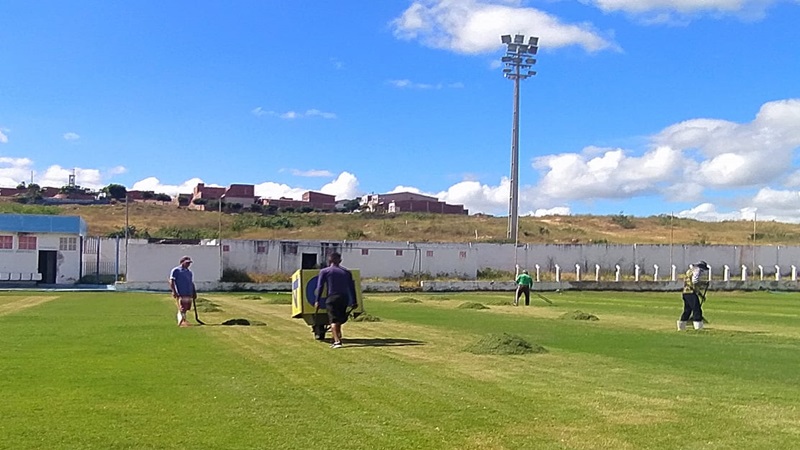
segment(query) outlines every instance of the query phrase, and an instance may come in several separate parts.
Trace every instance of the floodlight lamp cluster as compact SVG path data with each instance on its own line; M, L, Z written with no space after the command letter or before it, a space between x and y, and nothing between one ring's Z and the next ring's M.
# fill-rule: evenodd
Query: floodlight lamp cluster
M506 54L500 59L504 64L503 73L505 77L514 80L528 78L537 74L531 68L536 62L535 56L538 51L538 42L539 38L530 36L526 44L524 35L518 34L513 36L509 35L501 35L501 42L507 46Z

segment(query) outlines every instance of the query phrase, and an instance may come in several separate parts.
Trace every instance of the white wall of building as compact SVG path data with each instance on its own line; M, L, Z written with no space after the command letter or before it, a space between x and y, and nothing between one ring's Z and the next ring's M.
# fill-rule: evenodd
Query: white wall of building
M39 251L56 251L56 284L74 284L80 279L80 239L78 235L55 233L25 233L29 235L34 235L37 239L37 250L18 250L18 239L19 233L2 233L6 235L13 235L15 249L0 250L0 273L23 274L34 274L39 273ZM75 250L60 250L61 238L74 238L76 242Z
M179 265L180 257L187 255L191 257L193 261L191 268L196 282L219 281L221 273L220 247L213 245L181 245L159 244L133 244L129 242L128 249L128 265L127 282L143 282L164 281L169 279L170 270Z

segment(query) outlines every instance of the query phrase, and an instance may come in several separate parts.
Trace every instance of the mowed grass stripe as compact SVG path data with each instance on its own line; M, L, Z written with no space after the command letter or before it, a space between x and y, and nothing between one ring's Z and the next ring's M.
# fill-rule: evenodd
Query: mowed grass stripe
M214 293L208 296L224 310L200 316L208 324L239 316L265 322L267 326L210 326L179 329L174 324L174 302L165 295L76 293L0 319L0 348L9 364L0 366L0 387L10 400L0 405L1 448L295 448L307 447L374 448L509 448L789 448L797 441L800 416L795 406L800 399L794 371L798 361L793 339L775 335L767 323L765 333L752 335L743 323L741 333L713 330L706 333L673 333L671 314L664 330L626 325L626 318L656 324L651 314L634 307L614 318L591 323L558 319L551 311L569 311L579 303L565 296L546 316L534 309L493 307L483 311L456 309L459 303L479 300L479 294L454 294L447 300L431 300L420 294L421 304L399 304L390 296L369 296L366 309L384 322L346 324L344 349L334 350L313 340L308 326L301 320L289 319L289 307ZM549 348L549 354L522 356L477 356L462 351L484 333L512 332ZM646 305L652 298L639 295L617 300ZM731 371L734 357L743 368ZM580 301L601 304L601 298Z
M57 299L57 296L0 296L0 316L14 313L21 310L29 308L33 308L43 303Z

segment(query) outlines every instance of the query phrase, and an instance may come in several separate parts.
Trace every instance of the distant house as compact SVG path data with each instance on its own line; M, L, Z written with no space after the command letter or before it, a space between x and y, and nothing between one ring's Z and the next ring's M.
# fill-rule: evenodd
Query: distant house
M0 197L11 197L24 194L28 191L27 189L9 188L0 188Z
M226 188L222 187L208 187L203 183L199 183L193 190L192 197L189 206L190 209L205 210L205 202L201 201L215 200L217 201L225 194Z
M311 191L303 193L302 200L296 200L284 197L277 199L261 198L262 206L271 206L283 209L288 208L299 209L306 208L310 208L317 211L328 212L332 212L336 210L336 203L335 196Z
M225 190L223 201L227 204L240 204L245 207L252 205L258 201L254 191L255 187L254 185L232 184Z
M417 212L443 214L451 214L468 215L468 210L462 205L454 205L443 202L434 197L410 192L400 192L402 193L380 194L369 194L362 197L361 202L361 208L366 211L391 213L410 212Z

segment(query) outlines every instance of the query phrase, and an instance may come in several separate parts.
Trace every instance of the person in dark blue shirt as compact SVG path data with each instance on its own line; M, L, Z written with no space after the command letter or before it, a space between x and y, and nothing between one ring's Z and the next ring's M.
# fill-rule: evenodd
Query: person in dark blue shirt
M350 271L340 265L342 257L339 253L334 252L328 258L329 266L321 270L318 277L318 283L315 292L316 303L320 301L322 294L326 293L325 302L331 328L333 342L330 348L342 348L341 327L347 320L347 306L357 307L357 300L354 280Z
M195 286L193 282L193 275L189 267L192 263L190 256L185 256L180 259L180 264L171 270L169 282L173 297L176 299L178 311L177 316L178 326L190 326L186 319L186 312L191 309L193 300L197 297Z

